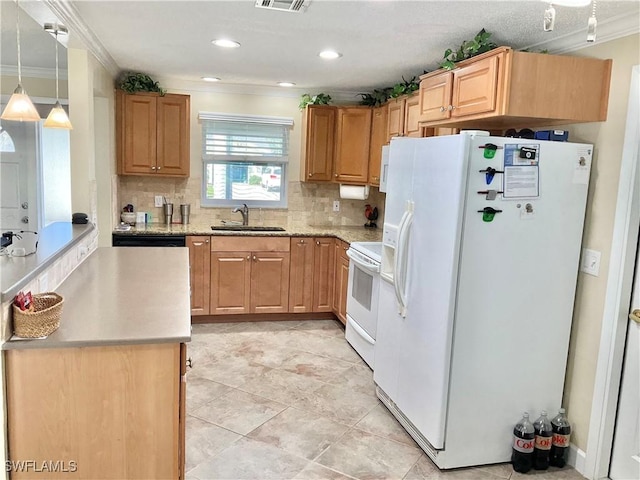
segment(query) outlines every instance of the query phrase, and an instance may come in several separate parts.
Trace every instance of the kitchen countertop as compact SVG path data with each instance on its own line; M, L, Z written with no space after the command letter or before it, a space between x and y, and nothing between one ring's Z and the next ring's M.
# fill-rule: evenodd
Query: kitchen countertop
M75 245L95 228L93 224L75 225L68 222L55 222L38 232L38 247L35 254L23 257L0 256L0 270L1 298L2 302L15 296L23 285L31 280L63 254Z
M114 230L113 233L127 235L207 235L240 236L334 236L348 243L365 241L372 242L382 241L382 228L371 229L360 226L307 226L291 228L286 227L285 231L223 231L219 230L213 231L210 224L174 224L170 225L160 224L146 224L139 226L134 226L130 231L122 231Z
M114 345L177 343L190 341L191 332L188 252L187 248L131 248L97 248L63 283L55 292L65 297L59 329L44 339L22 340L11 340L3 344L2 349L66 348Z

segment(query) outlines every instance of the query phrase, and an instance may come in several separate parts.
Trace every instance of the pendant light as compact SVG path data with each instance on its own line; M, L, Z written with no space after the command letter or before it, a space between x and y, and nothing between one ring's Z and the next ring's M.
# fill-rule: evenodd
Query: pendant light
M19 18L19 0L16 0L16 25L17 47L18 85L5 108L0 118L4 120L21 121L39 121L40 117L33 104L21 84L21 60L20 41Z
M43 125L46 128L73 129L72 125L67 114L60 103L59 98L59 76L58 53L58 34L66 35L68 32L67 28L61 25L48 23L44 25L45 30L55 35L56 75L56 102L49 114Z

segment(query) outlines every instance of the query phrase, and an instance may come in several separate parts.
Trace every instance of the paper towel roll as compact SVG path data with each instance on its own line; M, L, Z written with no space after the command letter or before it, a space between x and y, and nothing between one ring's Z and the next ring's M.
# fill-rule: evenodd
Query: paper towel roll
M369 186L362 186L346 185L340 184L340 196L342 199L346 199L367 200L369 193Z

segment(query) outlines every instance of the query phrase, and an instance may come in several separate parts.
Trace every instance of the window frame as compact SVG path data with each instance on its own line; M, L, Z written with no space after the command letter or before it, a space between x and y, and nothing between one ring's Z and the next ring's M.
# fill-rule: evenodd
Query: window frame
M223 208L245 204L251 208L280 209L288 208L288 164L290 153L290 132L286 131L287 139L287 147L286 154L282 157L271 157L240 155L235 156L227 155L219 155L220 159L212 154L205 154L206 130L204 122L213 120L242 123L246 125L255 124L267 124L280 126L284 129L290 129L293 125L293 119L288 117L263 116L200 112L198 117L202 124L201 139L202 150L201 154L202 164L201 199L201 208ZM210 166L230 164L245 164L249 166L269 166L281 168L280 197L279 201L271 200L243 199L213 199L207 198L207 171Z

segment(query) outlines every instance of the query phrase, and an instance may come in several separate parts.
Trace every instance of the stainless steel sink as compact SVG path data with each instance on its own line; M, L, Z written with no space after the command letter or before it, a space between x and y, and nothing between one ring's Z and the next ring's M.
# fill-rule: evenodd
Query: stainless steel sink
M281 227L263 226L234 225L224 225L220 226L211 226L211 229L215 231L262 231L266 232L273 231L285 231L285 229Z

